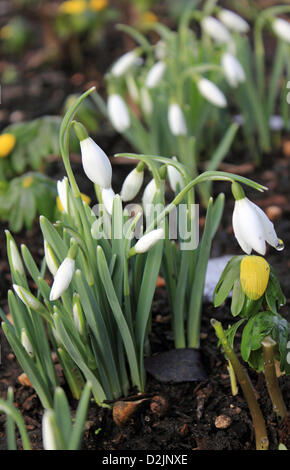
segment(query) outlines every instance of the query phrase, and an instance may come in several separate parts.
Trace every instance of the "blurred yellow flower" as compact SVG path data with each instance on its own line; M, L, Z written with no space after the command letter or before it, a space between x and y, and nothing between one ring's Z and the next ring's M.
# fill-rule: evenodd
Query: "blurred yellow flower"
M143 24L147 24L156 23L158 20L158 18L154 13L150 11L145 11L147 12L142 13L140 23Z
M270 267L266 260L259 256L246 256L241 260L240 271L240 278L241 286L244 292L249 299L253 300L257 300L263 295L266 290L268 284L270 273Z
M64 210L64 209L59 196L58 196L56 200L57 206L60 212L63 212ZM81 196L82 199L85 203L90 204L91 200L92 199L88 196L82 193Z
M22 182L22 186L23 188L27 188L31 186L33 182L33 178L30 176L28 176L24 178Z
M16 142L15 136L12 134L7 133L0 135L0 158L4 158L8 156L10 154L14 147Z
M89 6L91 10L97 11L101 11L107 7L108 5L108 0L90 0Z
M86 1L84 0L68 0L64 2L59 6L59 11L62 13L66 14L75 15L83 13L87 8L88 6Z
M1 39L7 39L11 37L13 33L13 29L10 24L3 26L0 31L0 35Z

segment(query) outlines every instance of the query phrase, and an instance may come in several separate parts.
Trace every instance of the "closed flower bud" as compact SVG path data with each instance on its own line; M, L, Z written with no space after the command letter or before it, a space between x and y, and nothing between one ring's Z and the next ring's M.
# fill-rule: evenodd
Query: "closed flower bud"
M112 173L112 169L111 164L107 156L103 150L89 137L85 138L87 139L81 140L80 144L82 157L82 163L84 171L88 178L94 183L98 185L102 188L109 188L111 185Z
M227 103L227 101L224 95L221 91L214 83L209 80L205 78L201 78L198 82L197 84L199 92L204 96L204 98L216 106L221 108L226 107Z
M5 158L11 153L14 148L16 143L16 139L14 135L12 134L7 133L0 135L0 158Z
M34 357L34 353L32 345L25 329L23 328L21 332L21 341L22 345L30 357Z
M168 177L170 186L173 192L176 192L178 188L180 191L183 187L184 186L182 176L180 172L173 166L172 165L168 165L167 170ZM171 158L176 161L177 161L176 157Z
M166 70L166 64L161 61L156 62L149 71L146 78L145 83L146 87L151 89L155 87L156 87L163 77L164 74Z
M203 18L201 22L201 25L204 32L209 35L212 39L218 43L226 43L231 41L231 36L227 28L219 21L215 18L211 16L206 16L208 17Z
M221 60L221 64L223 68L225 75L226 78L228 82L231 87L236 88L239 84L244 82L246 78L244 70L241 64L236 57L228 53L224 53L222 56Z
M61 264L58 269L54 279L50 294L50 301L56 300L66 291L70 284L74 273L75 267L76 246L74 244L70 249L68 255Z
M139 101L139 91L134 77L130 74L126 76L126 83L129 94L135 103L138 103Z
M144 170L140 171L136 168L129 173L124 181L120 194L123 201L126 202L133 200L136 196L140 190L142 186L144 177Z
M116 77L120 77L125 75L129 70L136 62L138 58L137 52L133 50L126 53L119 58L113 65L111 71L112 75Z
M169 127L173 135L186 135L187 131L187 128L184 115L183 112L180 107L177 103L171 103L169 107L168 114L168 119Z
M85 324L84 317L82 309L80 302L79 297L76 293L74 296L73 303L73 316L74 322L78 331L82 336L85 332Z
M257 300L262 297L266 290L268 284L270 273L270 267L266 260L259 256L246 256L241 260L240 271L240 280L242 289L248 298L252 300Z
M290 44L290 24L289 22L285 20L280 18L276 18L273 22L272 26L273 30L278 37L286 42Z
M46 409L44 412L42 420L42 434L43 446L44 450L59 450L57 443L56 432L56 427L57 425L55 417L55 412L51 409Z
M115 195L115 193L112 188L107 188L109 189L103 189L102 192L102 201L105 208L109 215L112 215L113 203Z
M219 19L226 27L235 32L242 33L247 33L249 30L249 25L241 16L230 10L226 9L223 9L219 12L218 17Z
M126 104L122 97L118 94L110 94L108 100L108 114L110 119L113 126L118 132L122 133L128 129L131 125L129 112Z
M46 263L49 270L53 276L55 276L59 266L58 265L56 258L50 246L46 240L44 240L44 250Z
M150 116L152 114L153 106L152 100L147 88L142 87L144 88L141 88L140 93L141 107L143 112L146 116Z
M68 192L69 188L68 181L67 177L64 177L62 180L57 182L57 188L58 194L62 208L65 213L68 213L68 205L69 207L68 200Z
M148 251L160 240L164 238L164 230L160 228L155 230L154 230L144 235L140 238L132 249L132 253L144 253Z
M142 199L143 207L146 208L146 206L152 204L154 197L157 191L157 189L156 184L154 179L152 179L147 185L145 188Z
M36 297L32 295L30 291L29 291L23 287L15 284L13 284L13 288L16 293L18 296L27 307L39 312L43 311L44 310L44 306L42 304Z
M15 242L11 237L9 233L9 243L10 258L11 257L10 261L12 265L12 269L16 272L21 275L25 275L24 267L19 253ZM5 232L8 233L10 232Z

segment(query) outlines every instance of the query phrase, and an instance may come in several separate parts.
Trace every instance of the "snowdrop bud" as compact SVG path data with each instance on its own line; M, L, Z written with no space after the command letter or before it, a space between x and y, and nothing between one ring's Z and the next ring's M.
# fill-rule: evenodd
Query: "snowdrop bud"
M21 332L21 341L22 345L30 357L34 357L34 353L33 348L26 331L24 327Z
M53 276L55 276L59 266L58 265L56 258L50 246L46 240L44 240L44 250L46 263L49 270Z
M42 437L44 450L58 450L57 440L55 434L55 426L57 426L54 411L51 409L46 409L43 415L42 424Z
M269 128L273 131L274 131L278 132L282 130L284 126L284 121L282 117L278 115L271 115L269 119Z
M64 177L61 181L57 181L57 187L58 195L60 199L61 204L65 213L68 213L68 181L67 177Z
M207 34L215 41L219 43L225 43L230 41L231 40L231 36L227 28L219 21L215 18L211 16L207 16L202 19L201 24L203 31Z
M224 95L221 91L214 83L209 80L205 78L201 78L198 82L197 84L199 92L210 102L215 105L219 107L224 107L227 105L227 101Z
M183 112L180 107L177 103L171 103L169 107L168 114L168 119L169 127L173 135L186 135L187 133L187 128L184 115Z
M231 87L236 88L239 84L244 82L246 78L244 70L241 64L236 57L228 53L224 53L222 56L221 60L221 64L223 68L225 75L226 78L228 82Z
M89 137L85 139L80 141L80 145L82 158L82 163L84 171L87 177L94 183L98 185L102 188L109 188L111 185L112 173L112 169L111 164L107 156L103 150Z
M40 312L44 310L44 307L41 302L26 289L24 287L14 284L13 283L13 288L16 293L18 296L27 307Z
M273 224L259 207L246 198L242 189L239 184L235 182L232 185L232 191L236 200L232 219L234 234L239 244L245 253L250 254L253 249L260 254L264 255L266 251L266 242L268 243L279 251L283 249L284 245L282 241L278 239Z
M139 100L139 91L135 80L131 74L130 74L126 76L126 82L128 91L130 96L136 104Z
M142 199L143 207L146 208L146 206L152 204L154 197L157 191L156 183L155 182L154 177L147 185L145 188Z
M129 112L126 104L122 97L118 94L110 94L108 100L108 114L110 119L113 126L118 132L122 133L128 129L131 125Z
M170 186L173 192L176 192L177 189L181 190L183 187L184 186L182 176L180 172L173 166L172 165L168 165L167 170L168 177ZM177 161L177 159L176 157L172 157L173 160Z
M76 293L73 299L73 316L74 322L78 331L82 336L85 332L85 326L84 317L82 309L80 302L79 297Z
M120 77L126 74L131 67L135 64L138 58L137 52L133 50L128 52L123 55L114 63L112 67L111 72L114 77Z
M102 202L106 210L109 214L110 215L112 215L113 204L115 193L112 188L107 188L102 190Z
M144 253L148 251L160 240L164 238L164 230L160 228L155 230L154 230L142 236L135 245L132 249L132 254L135 253Z
M148 93L148 89L143 87L140 91L141 105L142 111L143 111L145 115L149 116L152 114L153 106L152 100L149 91Z
M290 44L290 24L289 22L285 20L280 18L277 18L273 21L272 26L273 30L276 35L281 39Z
M125 202L127 202L133 200L136 196L140 190L142 186L144 178L144 172L142 167L142 170L138 170L138 166L137 168L133 169L127 176L123 183L120 195L121 195L121 199Z
M13 270L21 275L25 275L24 267L18 250L15 242L11 237L9 233L10 232L6 232L7 236L9 236L9 247L11 259L11 262Z
M161 80L166 70L166 65L163 61L158 61L152 66L147 75L145 82L146 87L151 89L157 86L157 85Z
M235 32L242 33L247 33L249 30L249 25L241 16L230 10L224 9L223 9L219 12L218 17L220 20L226 27Z
M161 60L165 58L166 56L166 43L162 40L160 40L156 43L155 48L155 55L158 60Z
M54 301L58 299L66 290L69 286L71 282L74 273L75 267L75 258L77 251L77 245L73 245L70 249L67 256L61 264L58 269L54 279L50 294L50 301Z

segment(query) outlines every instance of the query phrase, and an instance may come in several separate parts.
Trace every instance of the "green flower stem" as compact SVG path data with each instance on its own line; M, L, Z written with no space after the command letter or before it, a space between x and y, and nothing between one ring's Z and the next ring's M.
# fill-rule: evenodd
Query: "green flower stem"
M262 343L264 363L264 373L265 375L267 388L272 402L274 411L279 417L283 419L287 414L287 410L278 382L275 368L274 355L276 343L269 335L263 339Z
M238 393L238 389L235 372L232 365L230 361L228 359L228 364L227 368L229 373L231 388L233 397L234 395L235 397Z
M250 410L254 427L256 440L256 450L268 450L268 441L265 422L256 398L252 384L248 375L244 369L230 345L220 322L219 322L212 318L211 323L215 330L217 336L220 341L226 356L231 363L238 380L242 389Z

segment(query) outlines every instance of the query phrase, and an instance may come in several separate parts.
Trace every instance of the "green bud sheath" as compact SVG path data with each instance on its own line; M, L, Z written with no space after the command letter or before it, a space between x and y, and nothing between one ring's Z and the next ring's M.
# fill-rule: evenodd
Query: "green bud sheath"
M76 135L80 142L88 138L89 136L85 127L80 123L76 121L73 121L74 130Z
M233 182L231 187L232 193L235 199L236 200L240 200L245 198L245 194L244 191L239 183L235 182Z

